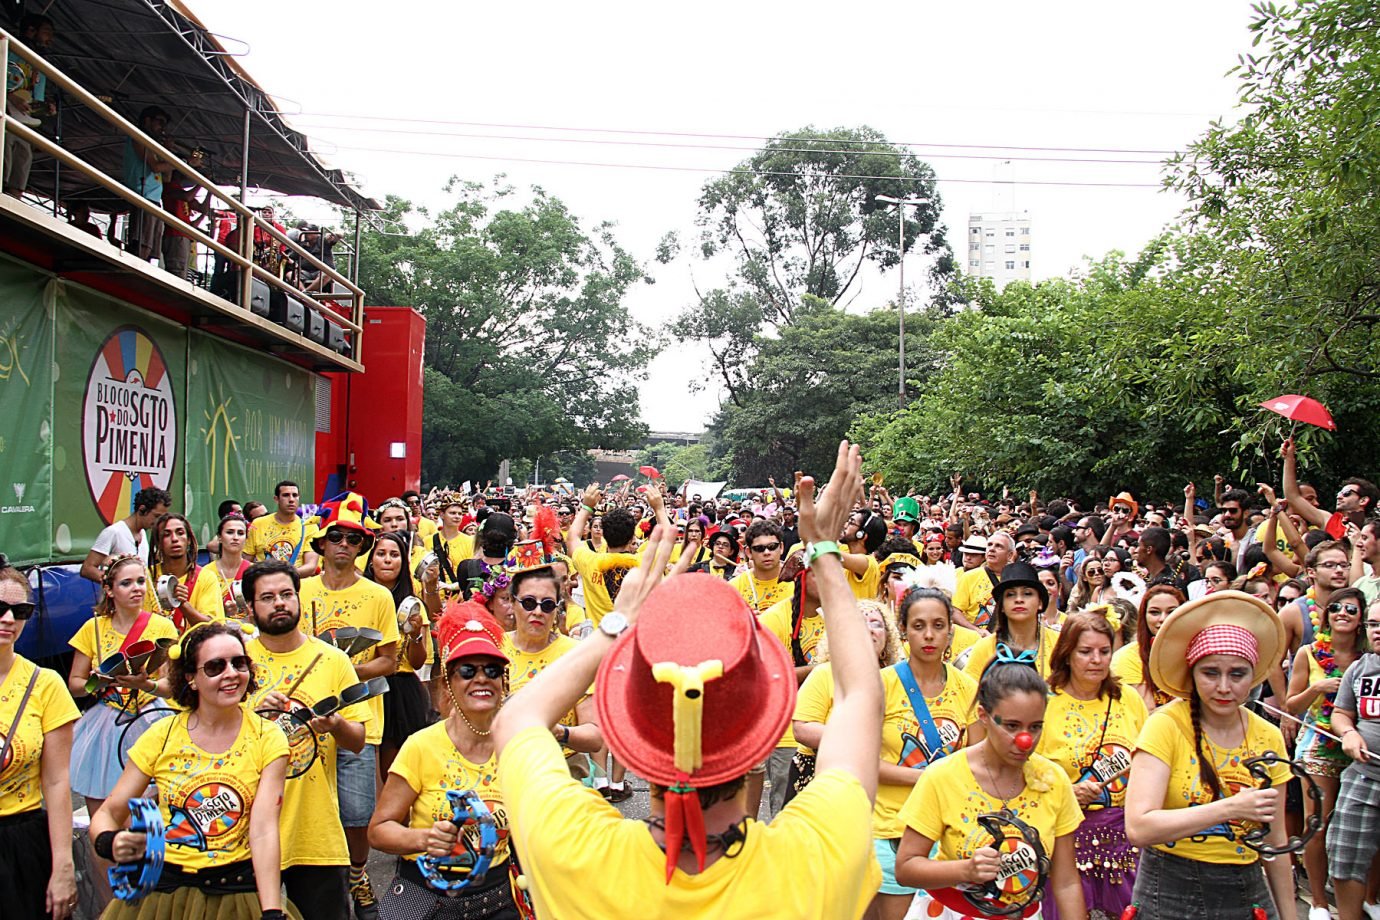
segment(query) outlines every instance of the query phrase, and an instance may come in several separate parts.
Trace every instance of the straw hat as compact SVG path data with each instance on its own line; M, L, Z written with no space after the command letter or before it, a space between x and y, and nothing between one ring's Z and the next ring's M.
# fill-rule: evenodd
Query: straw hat
M1246 630L1254 638L1257 652L1251 686L1259 685L1282 659L1286 648L1286 632L1276 612L1261 600L1244 592L1227 590L1215 592L1181 606L1165 620L1153 642L1150 655L1150 673L1156 685L1174 696L1187 699L1191 694L1193 683L1188 656L1189 647L1197 636L1209 627L1228 626Z

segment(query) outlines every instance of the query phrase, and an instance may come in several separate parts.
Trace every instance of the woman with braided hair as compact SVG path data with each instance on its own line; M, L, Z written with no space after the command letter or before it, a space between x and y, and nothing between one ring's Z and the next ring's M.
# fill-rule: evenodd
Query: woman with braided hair
M1137 740L1125 803L1127 836L1142 852L1132 897L1138 920L1199 916L1295 920L1294 886L1289 860L1263 861L1249 833L1265 825L1264 843L1278 848L1286 843L1281 791L1291 774L1280 729L1244 707L1253 688L1263 682L1283 656L1287 637L1277 614L1257 598L1229 590L1216 592L1180 607L1162 623L1151 651L1148 668L1155 685L1178 699L1151 714ZM1277 760L1263 764L1271 783L1260 789L1249 765L1254 758L1273 756Z

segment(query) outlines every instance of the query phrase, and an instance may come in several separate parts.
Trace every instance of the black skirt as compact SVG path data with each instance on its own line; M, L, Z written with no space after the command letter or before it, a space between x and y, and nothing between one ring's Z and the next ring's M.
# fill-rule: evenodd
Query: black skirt
M414 672L398 672L386 677L389 690L383 697L384 719L383 742L399 748L409 736L430 724L431 701L428 693Z
M51 916L46 910L46 893L52 870L51 851L48 834L46 812L40 808L0 818L0 902L5 916L23 917L44 918Z

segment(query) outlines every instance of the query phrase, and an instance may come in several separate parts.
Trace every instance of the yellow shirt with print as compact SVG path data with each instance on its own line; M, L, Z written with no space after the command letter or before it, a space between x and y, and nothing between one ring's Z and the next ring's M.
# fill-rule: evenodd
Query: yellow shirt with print
M298 865L346 865L349 853L339 815L336 768L338 748L334 734L318 733L314 749L309 726L282 715L273 717L288 739L289 751L288 775L294 777L286 784L279 822L282 868ZM293 691L291 697L293 711L306 709L358 682L348 656L319 639L309 638L298 648L288 653L270 652L257 638L246 643L259 691L249 702L256 711L269 691L286 692L319 654L320 659ZM367 703L356 703L338 711L344 721L366 723L372 718Z
M990 628L993 611L993 583L984 565L971 570L959 573L956 578L954 594L952 599L955 607L975 626L982 628Z
M792 611L792 601L790 597L775 604L758 618L760 625L771 632L784 646L788 655L792 655L792 635L794 631L794 623ZM825 633L824 617L816 612L801 620L800 645L806 664L814 664L818 645ZM785 733L777 747L796 747L792 727L788 722Z
M63 679L55 671L41 668L19 655L14 656L7 678L0 685L0 726L4 726L10 745L4 769L0 771L0 818L36 810L43 805L41 761L46 734L78 720L80 714ZM15 718L20 702L36 672L37 677L19 723L15 727Z
M1102 806L1123 807L1132 752L1148 715L1144 702L1134 688L1128 685L1121 687L1120 698L1116 700L1105 698L1084 701L1071 696L1065 688L1052 694L1047 705L1043 728L1036 751L1060 766L1074 784L1090 780L1106 783L1109 800Z
M379 646L394 644L401 645L395 605L389 591L373 581L359 577L348 589L334 591L325 589L321 575L303 579L299 593L302 615L300 627L304 633L319 635L327 630L348 626L372 628L384 636L377 645L353 656L352 661L356 665L366 663L376 656ZM384 714L382 697L378 695L367 701L372 717L366 724L366 744L379 744L383 738Z
M513 640L514 634L510 632L503 635L502 650L509 659L509 679L510 695L514 694L562 656L578 647L578 641L565 635L557 634L544 650L537 652L527 652L518 648ZM571 728L578 723L573 707L558 722ZM589 697L589 692L581 699Z
M871 554L864 554L868 564L866 569L861 575L845 568L847 581L856 598L863 600L876 600L879 594L882 574L879 561Z
M755 614L764 614L773 606L789 599L794 595L794 581L767 580L759 580L748 570L734 577L729 583L743 598Z
M453 811L447 797L447 791L475 791L493 814L498 832L498 844L493 857L490 872L507 861L509 853L509 819L499 782L496 756L479 765L471 762L459 753L446 731L444 719L418 731L405 740L389 771L399 776L417 796L410 810L408 826L414 829L427 829L440 820L452 821ZM470 823L464 832L477 850L480 844L478 826ZM413 860L423 854L419 851L405 856Z
M538 916L575 920L606 920L629 915L629 905L636 905L635 916L648 919L731 917L794 920L804 917L852 920L861 917L881 883L872 845L871 806L859 780L842 770L824 770L767 825L748 818L745 841L735 858L721 858L695 876L676 869L668 885L665 874L665 856L641 821L628 819L570 775L554 737L540 726L517 733L504 750L498 774ZM616 878L618 885L591 886L593 877ZM781 879L793 879L792 885L774 884Z
M240 729L229 749L223 752L206 752L191 739L186 726L191 713L180 713L157 721L142 734L129 751L128 761L157 784L159 805L166 828L166 860L183 869L195 871L250 859L249 832L251 811L262 773L274 761L288 756L288 741L276 723L255 715L247 705L241 705L242 717Z
M97 671L102 661L118 652L125 639L126 633L115 630L112 617L97 614L87 620L69 642L70 647L90 657L92 673ZM157 700L155 695L144 691L122 689L113 684L97 697L101 704L128 711L141 709ZM178 640L179 633L171 620L159 614L151 614L140 638L146 640L169 639ZM166 670L165 665L149 676L155 678Z
M1007 803L983 792L970 765L970 748L945 758L927 768L900 810L899 817L902 825L939 844L938 858L944 860L966 860L979 848L991 846L991 835L975 821L979 815L998 812L1006 805L1022 820L1038 832L1046 854L1053 854L1057 839L1073 833L1083 820L1071 783L1061 768L1038 754L1032 754L1024 767L1025 788Z
M1187 700L1176 700L1159 708L1148 717L1136 743L1136 749L1154 757L1169 766L1169 779L1162 808L1179 809L1209 803L1212 799L1211 790L1202 784L1195 747L1190 704ZM1281 731L1256 714L1243 709L1247 724L1245 741L1241 747L1228 750L1218 747L1204 734L1203 749L1212 759L1225 796L1259 784L1243 764L1246 760L1273 750L1285 761L1267 768L1275 786L1282 786L1291 778ZM1210 827L1183 839L1155 846L1159 851L1201 862L1242 865L1256 862L1260 855L1242 843L1245 834L1255 824L1231 822Z
M226 620L227 603L236 613L229 618L241 624L251 633L255 631L251 615L247 610L241 613L232 601L232 588L235 578L227 579L222 576L218 565L213 563L202 569L192 590L188 603L197 612L214 620Z
M250 524L243 552L245 557L258 561L270 558L295 564L301 561L302 554L312 550L304 538L305 526L302 518L295 516L287 523L278 522L275 512L258 518Z
M637 555L630 553L618 553L596 552L581 541L572 557L572 561L581 579L585 609L595 628L613 608L613 601L628 571L637 566L639 560Z
M908 695L895 666L882 669L885 704L882 738L881 759L889 763L927 770L931 755ZM957 669L945 664L945 685L936 697L926 697L927 707L943 748L949 754L961 750L966 742L966 728L976 720L977 681ZM904 827L898 814L912 791L913 786L879 783L874 811L874 826L877 838L892 839L901 837ZM909 667L909 662L902 662L902 666Z
M975 680L980 680L985 669L996 656L997 637L993 634L978 639L971 647L968 653L968 659L963 670ZM1042 677L1048 677L1050 670L1050 660L1053 649L1059 637L1059 631L1047 626L1041 626L1039 646L1037 653L1037 669Z

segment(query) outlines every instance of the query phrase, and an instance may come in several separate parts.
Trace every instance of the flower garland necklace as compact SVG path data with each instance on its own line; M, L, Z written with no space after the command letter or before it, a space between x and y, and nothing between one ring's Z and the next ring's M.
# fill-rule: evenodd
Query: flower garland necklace
M1304 604L1314 631L1315 637L1312 646L1312 654L1327 678L1341 677L1342 673L1337 665L1332 643L1331 629L1322 625L1317 603L1315 589L1310 586L1304 597ZM1323 731L1332 731L1332 714L1335 704L1335 693L1325 693L1319 702L1319 710L1314 720L1316 726Z

